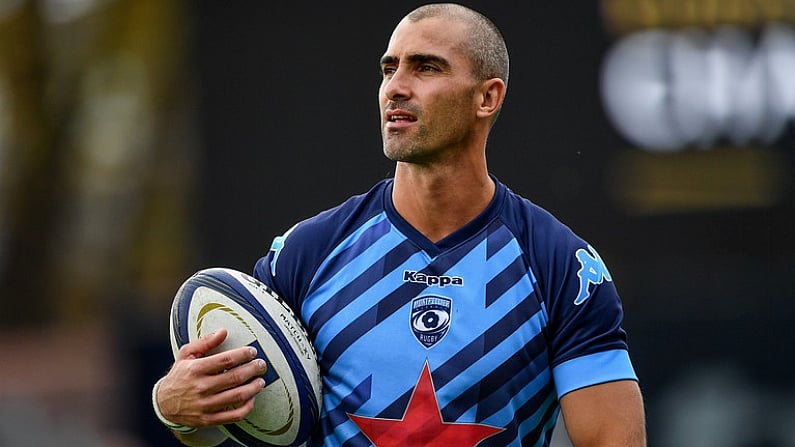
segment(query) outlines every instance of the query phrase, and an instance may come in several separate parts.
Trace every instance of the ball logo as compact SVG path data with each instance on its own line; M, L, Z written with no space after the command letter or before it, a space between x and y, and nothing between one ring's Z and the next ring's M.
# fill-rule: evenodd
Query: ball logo
M447 298L436 296L426 296L416 298L412 301L411 312L411 329L416 339L426 348L430 348L439 342L447 333L450 327L451 321L451 300Z

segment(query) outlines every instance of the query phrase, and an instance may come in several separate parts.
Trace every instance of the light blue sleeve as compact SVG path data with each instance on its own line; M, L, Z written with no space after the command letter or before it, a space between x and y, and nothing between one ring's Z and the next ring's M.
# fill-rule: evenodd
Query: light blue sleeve
M564 395L574 390L597 384L621 380L637 380L637 376L631 363L628 352L623 349L616 349L574 358L563 363L553 368L553 373L557 394L559 399Z

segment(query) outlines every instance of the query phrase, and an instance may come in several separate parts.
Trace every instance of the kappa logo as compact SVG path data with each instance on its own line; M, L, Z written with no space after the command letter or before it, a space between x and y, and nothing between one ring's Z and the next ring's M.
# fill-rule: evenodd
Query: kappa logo
M413 299L411 307L411 329L416 339L427 348L430 348L441 340L447 333L450 327L451 321L451 314L452 300L448 298L436 296L424 296Z
M593 247L588 244L587 249L582 248L577 250L575 254L580 264L580 268L577 273L579 280L579 291L578 295L574 301L574 305L579 305L586 301L590 296L589 286L600 284L604 281L612 281L611 276L602 259Z
M429 286L445 287L449 285L458 286L463 286L464 282L463 278L459 276L435 275L430 275L420 272L408 270L404 270L403 282L408 282L422 284Z

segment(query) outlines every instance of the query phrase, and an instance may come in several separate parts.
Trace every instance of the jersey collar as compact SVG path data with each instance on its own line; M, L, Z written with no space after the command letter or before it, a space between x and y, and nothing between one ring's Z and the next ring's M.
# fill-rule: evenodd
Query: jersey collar
M445 251L455 247L477 234L499 215L506 195L506 188L495 176L490 174L490 176L495 183L495 193L489 205L475 218L451 234L436 243L431 241L407 222L397 211L392 200L393 179L387 180L383 191L384 208L390 221L397 229L429 255L433 258Z

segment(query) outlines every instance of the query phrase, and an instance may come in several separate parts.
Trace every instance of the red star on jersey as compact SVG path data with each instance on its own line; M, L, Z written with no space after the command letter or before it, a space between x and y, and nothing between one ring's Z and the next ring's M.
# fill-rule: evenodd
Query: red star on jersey
M474 446L484 439L503 430L502 429L486 425L467 423L446 423L442 419L428 365L426 362L402 420L371 418L353 415L348 415L376 447L399 447L452 446L461 447Z

